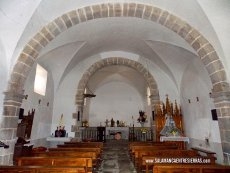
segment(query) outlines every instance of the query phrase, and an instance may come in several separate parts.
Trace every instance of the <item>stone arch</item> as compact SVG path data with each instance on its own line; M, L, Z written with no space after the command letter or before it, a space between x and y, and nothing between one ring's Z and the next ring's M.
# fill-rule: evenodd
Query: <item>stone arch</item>
M97 71L105 67L110 66L117 65L121 65L129 67L134 69L140 73L144 78L148 85L150 89L151 107L152 111L154 108L154 104L155 104L159 102L159 93L156 81L146 68L140 63L136 61L129 59L118 57L113 57L109 58L103 59L97 62L96 62L87 69L84 73L78 84L76 95L76 98L75 98L77 106L79 111L82 111L84 100L84 96L83 96L86 86L87 83L92 75Z
M191 45L197 53L201 59L204 65L208 72L213 85L213 92L219 92L229 90L229 85L226 79L226 73L223 65L211 43L194 28L184 21L165 10L152 6L143 4L131 3L102 3L104 4L99 4L85 7L74 10L64 14L48 24L41 29L28 43L24 48L19 57L13 69L10 81L8 87L8 91L14 91L19 94L23 88L26 78L27 77L31 67L38 57L40 51L51 41L61 33L71 27L80 23L100 18L117 17L129 17L140 18L158 23L162 25L175 32Z
M154 6L138 3L114 3L106 3L96 4L73 10L62 15L49 23L40 30L25 46L20 54L12 71L10 79L5 95L3 107L3 117L2 124L7 124L2 127L4 132L5 132L9 135L5 135L3 140L13 140L16 133L16 123L6 123L10 121L17 122L16 114L21 105L23 96L23 88L27 77L34 63L38 57L41 50L50 42L61 33L71 27L80 23L100 18L119 17L130 17L139 18L155 22L164 26L176 33L191 45L195 51L196 51L208 72L209 75L212 82L213 88L212 94L217 111L218 117L222 118L221 124L224 130L230 130L225 119L230 117L230 93L229 84L227 81L227 76L223 65L215 50L211 44L200 32L178 17L172 14L167 11ZM223 143L224 151L230 153L230 143L223 141L228 141L224 131L221 131L222 143Z

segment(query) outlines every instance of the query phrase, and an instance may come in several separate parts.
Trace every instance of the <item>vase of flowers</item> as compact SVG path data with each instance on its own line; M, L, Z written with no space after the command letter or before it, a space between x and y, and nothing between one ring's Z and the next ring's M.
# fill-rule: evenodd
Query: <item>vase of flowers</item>
M147 116L144 111L140 110L139 112L139 116L137 120L138 122L139 123L140 123L142 127L144 127L144 123L148 122L147 121Z

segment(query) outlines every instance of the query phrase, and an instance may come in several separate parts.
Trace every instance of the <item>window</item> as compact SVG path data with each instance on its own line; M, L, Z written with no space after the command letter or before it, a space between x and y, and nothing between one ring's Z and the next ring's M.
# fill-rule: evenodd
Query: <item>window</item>
M151 88L147 87L147 101L148 107L151 103L150 98L149 99L150 93L150 89Z
M34 88L34 92L39 94L45 96L46 91L47 77L47 72L43 67L38 64L37 64L35 77Z

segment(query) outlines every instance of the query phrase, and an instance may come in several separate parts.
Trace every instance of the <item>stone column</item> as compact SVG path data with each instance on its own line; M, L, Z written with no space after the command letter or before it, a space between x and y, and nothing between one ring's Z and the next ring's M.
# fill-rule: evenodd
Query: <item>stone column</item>
M12 165L13 163L13 158L14 148L16 141L17 130L18 120L19 117L18 117L21 104L24 97L23 93L18 93L10 91L6 91L8 92L4 92L5 95L3 107L3 113L0 120L1 125L0 123L1 128L0 133L0 137L1 141L10 146L8 148L1 150L0 155L0 164L8 165Z
M216 92L211 95L214 100L214 102L218 118L219 127L220 131L221 140L225 164L230 164L230 91L225 91L227 92Z
M150 95L149 98L150 96L151 106L151 110L154 111L155 111L154 108L155 110L155 105L158 104L159 104L160 100L159 94L155 94L157 95ZM155 119L154 119L151 124L152 136L153 134L152 138L154 138L151 140L156 141L156 128Z

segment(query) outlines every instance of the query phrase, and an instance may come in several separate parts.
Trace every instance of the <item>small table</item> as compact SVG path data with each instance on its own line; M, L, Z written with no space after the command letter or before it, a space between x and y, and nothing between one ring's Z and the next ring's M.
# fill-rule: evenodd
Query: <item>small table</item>
M160 138L160 142L169 141L179 142L179 144L178 144L180 149L185 149L186 147L185 142L189 143L189 138L188 137L174 136L161 136Z

